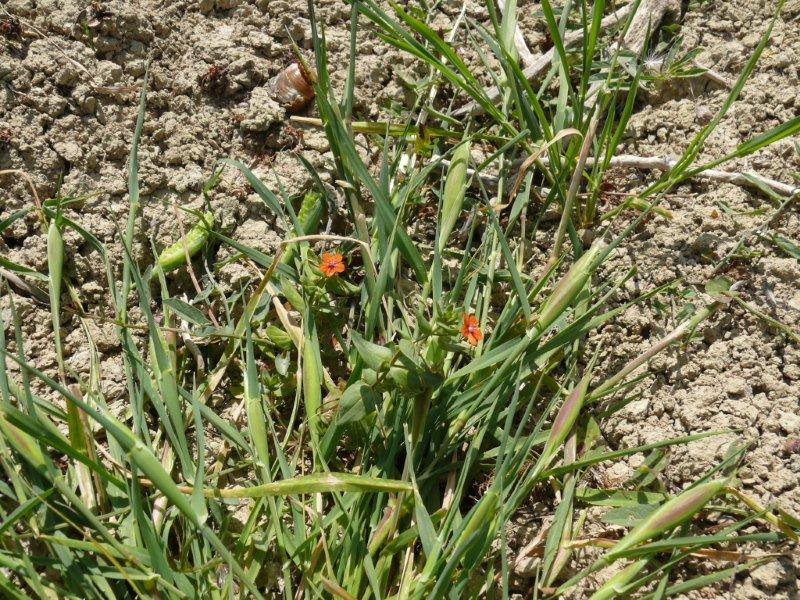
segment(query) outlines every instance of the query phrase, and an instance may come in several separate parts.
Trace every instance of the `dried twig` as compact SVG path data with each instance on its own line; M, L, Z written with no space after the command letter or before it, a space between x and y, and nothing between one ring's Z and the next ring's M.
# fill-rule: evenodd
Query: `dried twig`
M647 32L654 30L663 20L676 18L680 12L680 0L642 0L621 45L636 55L643 49ZM542 77L549 69L555 55L555 48L552 48L538 57L527 58L525 53L530 54L518 26L515 35L515 43L524 67L523 74L530 82ZM601 22L601 29L608 29L623 22L630 14L633 5L628 4L607 16ZM730 83L718 72L694 62L694 66L704 69L702 76L722 86L730 88ZM454 111L454 116L476 116L482 114L483 108L474 101ZM574 30L567 33L563 39L564 48L569 48L579 45L583 40L583 30ZM495 87L486 93L489 100L496 103L502 96L501 90ZM504 0L497 0L502 12Z
M30 284L10 270L0 267L0 280L4 279L16 289L23 294L31 297L43 304L49 306L50 302L48 294L34 285Z
M720 182L758 189L756 182L763 185L782 196L789 197L800 192L800 186L795 186L761 176L754 173L748 173L732 172L715 169L709 169L693 176L696 178L709 181ZM677 160L670 157L642 157L630 155L620 155L612 158L609 165L626 168L667 171L675 166ZM589 158L586 163L587 168L594 164L595 158ZM546 163L547 156L541 160Z
M695 175L695 178L708 181L726 183L756 189L761 185L784 197L791 197L800 193L800 186L785 183L765 177L752 172L745 173L726 171L715 169L709 169ZM610 158L609 167L633 168L664 171L671 169L678 162L672 157L642 157L630 155L621 155ZM488 189L495 189L499 181L497 177L477 174L483 184ZM443 169L449 166L449 160L441 159L438 166ZM515 173L525 161L521 160L515 163L511 173ZM595 160L592 156L586 159L586 167L593 167ZM548 164L549 160L546 155L538 159L544 164ZM467 177L476 176L474 170L468 168Z
M567 227L572 215L572 206L578 192L583 175L584 166L588 159L588 155L593 141L595 130L599 120L599 116L595 113L590 123L579 154L575 170L572 177L565 200L561 218L554 242L548 267L554 266L559 260L561 251L561 247Z
M523 69L523 74L529 82L544 75L550 67L556 50L552 48L533 61L531 65ZM626 5L604 18L601 23L601 29L607 29L624 21L630 13L632 5ZM577 45L584 40L583 30L574 30L564 35L563 42L566 49ZM482 113L483 108L474 101L453 112L454 117L469 115L478 115ZM496 102L502 97L502 91L495 87L487 92L487 96L491 102Z
M666 20L676 20L680 15L681 4L680 0L642 0L636 12L631 19L630 25L623 41L623 45L635 55L639 55L653 32Z
M518 55L524 69L533 64L535 59L526 43L518 23L516 23L515 26L514 40ZM506 9L506 0L497 0L498 7L501 13L505 15Z
M796 197L793 193L787 197L775 210L769 218L759 225L746 231L740 238L736 245L719 261L712 272L712 274L716 274L724 270L733 258L737 256L743 247L747 244L753 243L756 239L762 237L765 230L784 212L787 207L795 201ZM795 189L800 190L800 188Z

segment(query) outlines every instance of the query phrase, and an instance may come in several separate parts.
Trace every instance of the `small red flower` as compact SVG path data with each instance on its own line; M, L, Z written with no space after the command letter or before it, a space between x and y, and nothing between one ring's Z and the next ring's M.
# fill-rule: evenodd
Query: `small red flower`
M338 273L342 273L346 270L343 261L343 255L339 253L323 253L321 258L320 265L321 270L326 277L331 277Z
M482 338L483 340L483 335L479 327L477 318L473 315L464 313L463 320L461 329L461 333L467 340L471 346L475 347Z

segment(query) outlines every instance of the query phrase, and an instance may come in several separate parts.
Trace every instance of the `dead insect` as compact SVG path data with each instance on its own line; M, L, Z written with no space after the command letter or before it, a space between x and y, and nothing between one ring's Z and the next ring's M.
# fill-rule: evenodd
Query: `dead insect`
M92 16L96 19L101 21L105 18L111 15L109 8L105 6L103 2L99 0L92 0L91 4Z
M317 75L312 71L308 71L298 63L294 63L273 77L268 83L268 87L277 101L290 111L296 111L305 108L314 97L313 84Z
M598 187L598 203L604 207L613 205L616 202L614 197L617 192L617 185L613 182L607 179L603 179Z
M216 65L212 65L199 79L199 83L201 87L207 90L219 92L227 86L228 79L227 74L227 67Z
M303 141L304 137L303 131L294 127L290 125L286 125L284 128L284 131L286 134L294 139L294 143L295 145Z
M22 27L18 19L10 17L0 22L0 35L9 39L20 39L22 36Z
M791 455L800 452L800 438L796 437L790 437L785 440L782 450L785 455Z

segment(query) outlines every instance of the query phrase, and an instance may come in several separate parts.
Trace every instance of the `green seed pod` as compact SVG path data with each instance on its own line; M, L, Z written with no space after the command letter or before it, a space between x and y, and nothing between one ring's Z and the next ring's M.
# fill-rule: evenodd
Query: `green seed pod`
M5 439L19 455L24 460L33 468L43 476L47 470L47 462L40 446L33 437L24 431L7 421L4 415L0 414L0 429Z
M315 324L311 312L307 309L304 318L304 338L302 350L302 384L306 415L312 439L318 444L321 425L319 412L322 404L321 388L322 384L322 366L320 356L319 344Z
M449 241L450 236L462 208L466 190L466 176L470 154L470 142L464 142L455 149L447 174L443 194L438 245L441 252Z
M325 206L323 195L311 189L304 197L297 215L297 219L300 224L305 235L312 235L317 233L324 212ZM294 259L298 251L298 244L289 244L286 249L280 260L281 264L290 264Z
M47 237L47 252L49 276L49 292L52 324L53 326L55 347L60 376L63 378L64 370L63 354L60 333L60 301L62 284L64 257L64 250L63 239L55 218L50 220Z
M494 490L488 490L471 514L468 521L461 532L453 548L456 549L463 545L475 532L487 529L496 515L499 502L499 495Z
M310 190L305 195L301 204L300 209L297 215L298 220L303 228L304 234L309 234L309 228L318 225L322 217L324 205L322 194L314 190Z
M643 559L633 563L615 574L592 595L589 600L612 600L619 597L624 592L624 588L639 574L649 561L649 559Z
M280 289L282 294L294 309L301 312L305 310L305 303L301 295L290 281L283 276L280 281Z
M606 561L610 562L617 559L628 550L639 544L673 528L690 519L699 511L728 484L728 480L724 479L698 485L680 494L667 502L642 521L613 547L606 555Z
M601 241L591 246L575 263L553 289L550 295L540 307L536 326L539 331L545 331L574 301L597 267L595 261L607 245Z
M50 284L50 303L55 314L60 310L60 299L64 257L64 252L63 241L60 230L55 219L51 219L48 230L47 239L47 253ZM57 333L57 324L53 323Z
M537 467L544 470L558 449L567 437L581 411L586 395L590 378L592 372L587 372L575 387L565 400L554 421L551 430L540 459L541 463Z
M279 348L285 350L293 349L294 345L291 336L283 330L273 325L269 325L264 332L264 334L267 340Z
M452 421L448 429L448 439L451 439L457 435L463 428L466 425L468 412L466 410L462 410L456 418L456 419Z
M209 237L209 232L213 229L214 223L213 213L207 211L203 216L186 234L185 238L178 241L164 249L158 257L157 264L151 274L151 280L156 279L159 271L163 273L167 273L178 268L186 263L186 253L184 247L184 242L190 258L196 255L205 245Z

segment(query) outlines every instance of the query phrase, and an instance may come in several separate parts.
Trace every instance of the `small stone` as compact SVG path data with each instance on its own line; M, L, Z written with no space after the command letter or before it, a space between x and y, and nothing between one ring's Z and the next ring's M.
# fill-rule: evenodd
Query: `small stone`
M713 117L713 113L707 106L703 105L699 105L695 110L697 123L701 125L706 125L711 121Z
M241 122L240 127L245 131L263 132L268 130L272 124L282 121L285 116L285 110L272 97L268 89L264 87L253 89L245 117Z
M692 243L692 248L699 254L703 255L711 253L719 247L721 240L718 236L710 233L701 233Z
M743 378L737 377L731 377L725 380L725 388L726 392L730 395L737 396L741 396L745 394L747 390L747 382Z
M618 462L613 465L604 472L605 483L610 487L620 487L630 478L631 470L627 464L623 462Z
M800 415L789 411L786 411L781 413L779 421L781 430L786 434L800 434Z
M650 403L650 399L643 399L632 402L628 405L627 410L630 414L640 417L646 416Z
M779 584L783 582L787 574L785 567L779 562L770 562L756 568L751 572L750 576L754 584L759 588L768 592L773 592L778 588Z
M79 81L79 74L76 68L71 65L69 65L56 71L54 78L57 85L65 87L72 87Z
M81 114L91 114L95 112L97 105L97 101L95 97L90 95L85 97L80 101L79 108Z
M81 148L77 143L70 141L63 142L58 142L53 145L54 150L66 161L70 163L74 163L80 160L83 154Z
M95 77L99 84L105 86L111 86L119 82L124 74L121 66L110 61L103 60L98 62L97 64Z
M800 291L796 292L789 301L789 305L794 309L798 311L800 311Z

